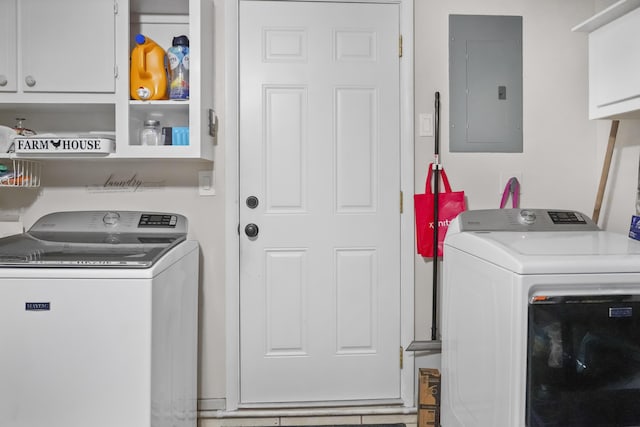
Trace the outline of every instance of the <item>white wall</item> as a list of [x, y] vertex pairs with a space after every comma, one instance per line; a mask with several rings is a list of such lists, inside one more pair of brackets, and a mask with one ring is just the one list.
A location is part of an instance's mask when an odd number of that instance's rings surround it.
[[[608, 180], [599, 222], [600, 226], [608, 230], [628, 234], [630, 222], [630, 216], [636, 213], [636, 195], [638, 191], [638, 161], [640, 157], [640, 120], [622, 120], [619, 126]], [[598, 168], [602, 168], [602, 158], [605, 153], [610, 130], [610, 121], [597, 121], [597, 141], [599, 157]], [[602, 170], [598, 169], [594, 173], [600, 174]]]

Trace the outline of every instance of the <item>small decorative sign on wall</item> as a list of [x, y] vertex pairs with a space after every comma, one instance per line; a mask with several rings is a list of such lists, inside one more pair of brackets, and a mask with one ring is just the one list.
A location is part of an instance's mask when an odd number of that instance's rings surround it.
[[103, 183], [88, 185], [86, 188], [88, 192], [96, 193], [131, 192], [137, 192], [153, 190], [160, 190], [165, 188], [165, 181], [145, 181], [136, 173], [133, 174], [125, 176], [119, 176], [115, 174], [110, 174]]
[[102, 155], [106, 155], [115, 152], [115, 143], [114, 139], [100, 136], [75, 136], [71, 137], [67, 136], [62, 137], [55, 135], [35, 135], [31, 136], [19, 137], [14, 138], [15, 150], [15, 154], [44, 155], [86, 154]]

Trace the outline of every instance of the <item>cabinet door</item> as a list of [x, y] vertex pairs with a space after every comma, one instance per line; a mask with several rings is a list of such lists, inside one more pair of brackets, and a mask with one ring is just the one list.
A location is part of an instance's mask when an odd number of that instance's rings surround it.
[[589, 34], [589, 77], [590, 119], [606, 117], [627, 113], [639, 109], [640, 105], [640, 44], [639, 32], [640, 24], [640, 7], [603, 26]]
[[26, 92], [78, 92], [111, 93], [115, 91], [115, 15], [114, 0], [62, 0], [58, 1], [40, 0], [21, 0], [20, 19], [21, 27], [20, 34], [21, 40], [22, 66], [20, 78], [22, 89]]
[[0, 92], [14, 92], [17, 90], [16, 77], [16, 46], [17, 42], [16, 11], [16, 0], [0, 0]]

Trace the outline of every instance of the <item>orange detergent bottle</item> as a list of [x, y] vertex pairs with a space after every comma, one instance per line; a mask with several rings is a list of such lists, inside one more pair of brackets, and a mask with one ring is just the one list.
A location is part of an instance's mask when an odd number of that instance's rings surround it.
[[139, 33], [135, 38], [136, 45], [133, 49], [131, 55], [130, 84], [130, 95], [132, 99], [141, 100], [151, 100], [168, 99], [168, 77], [166, 67], [166, 53], [164, 49], [151, 39]]

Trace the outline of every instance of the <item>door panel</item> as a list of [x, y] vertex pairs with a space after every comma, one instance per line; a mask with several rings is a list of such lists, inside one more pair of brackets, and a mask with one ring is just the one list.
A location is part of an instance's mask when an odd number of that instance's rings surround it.
[[[241, 0], [240, 5], [240, 294], [240, 404], [392, 399], [400, 399], [400, 223], [399, 200], [400, 185], [399, 126], [399, 8], [398, 4], [337, 3]], [[242, 230], [250, 223], [258, 225], [259, 235], [250, 238]], [[259, 198], [258, 206], [251, 208], [244, 202], [250, 195]]]
[[305, 207], [306, 194], [302, 191], [307, 188], [305, 181], [306, 174], [304, 136], [306, 132], [306, 109], [307, 99], [305, 87], [280, 87], [272, 86], [265, 88], [264, 94], [265, 133], [266, 153], [266, 183], [265, 193], [267, 197], [268, 213], [274, 213], [281, 211], [292, 211], [303, 212]]

